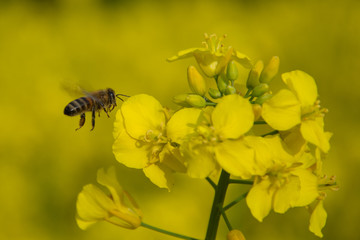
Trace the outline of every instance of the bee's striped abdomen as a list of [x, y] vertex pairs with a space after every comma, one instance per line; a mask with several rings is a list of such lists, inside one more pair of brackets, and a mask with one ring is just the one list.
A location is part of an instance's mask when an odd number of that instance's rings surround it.
[[65, 107], [64, 112], [65, 115], [72, 116], [78, 115], [86, 111], [90, 111], [93, 104], [93, 100], [91, 98], [87, 97], [81, 97], [71, 102]]

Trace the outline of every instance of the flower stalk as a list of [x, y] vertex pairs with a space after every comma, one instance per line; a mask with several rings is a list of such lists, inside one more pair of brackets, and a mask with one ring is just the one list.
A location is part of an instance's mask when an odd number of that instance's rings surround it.
[[224, 201], [229, 183], [230, 178], [230, 174], [228, 173], [224, 170], [222, 170], [220, 178], [217, 186], [215, 192], [215, 194], [209, 220], [207, 232], [205, 240], [215, 240], [220, 218], [222, 214]]

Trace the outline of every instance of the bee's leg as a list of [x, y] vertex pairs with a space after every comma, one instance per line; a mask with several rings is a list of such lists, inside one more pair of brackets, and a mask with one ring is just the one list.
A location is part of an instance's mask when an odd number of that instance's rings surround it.
[[92, 110], [92, 127], [91, 131], [94, 129], [95, 125], [95, 107], [93, 107]]
[[79, 128], [75, 129], [78, 130], [84, 125], [85, 121], [85, 113], [82, 113], [80, 117]]
[[108, 117], [109, 119], [110, 117], [108, 113], [108, 111], [105, 107], [103, 108]]

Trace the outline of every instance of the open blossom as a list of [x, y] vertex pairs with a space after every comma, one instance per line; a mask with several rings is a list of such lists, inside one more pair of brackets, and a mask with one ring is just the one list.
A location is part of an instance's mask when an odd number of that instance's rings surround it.
[[101, 169], [98, 170], [97, 179], [98, 183], [107, 188], [108, 193], [106, 193], [101, 189], [95, 185], [91, 184], [84, 186], [83, 190], [79, 193], [76, 206], [77, 212], [76, 220], [79, 227], [84, 230], [93, 224], [99, 221], [106, 221], [125, 228], [134, 229], [140, 226], [142, 217], [142, 213], [135, 201], [127, 192], [122, 189], [116, 178], [115, 169], [112, 167], [107, 170]]
[[251, 165], [254, 154], [252, 150], [245, 146], [243, 138], [244, 134], [249, 131], [253, 124], [254, 116], [251, 105], [247, 100], [236, 94], [223, 97], [214, 109], [212, 106], [202, 110], [201, 109], [187, 108], [180, 110], [173, 115], [168, 124], [167, 129], [167, 136], [174, 142], [178, 143], [187, 168], [188, 174], [192, 177], [204, 178], [208, 176], [220, 166], [231, 174], [245, 178], [250, 178], [252, 173], [252, 167]]
[[257, 220], [262, 221], [269, 213], [271, 209], [279, 213], [284, 213], [291, 207], [302, 206], [306, 206], [315, 200], [318, 195], [317, 184], [317, 177], [309, 170], [304, 168], [302, 161], [289, 154], [282, 146], [282, 141], [279, 136], [272, 136], [261, 139], [260, 136], [248, 143], [255, 151], [257, 166], [259, 169], [258, 174], [255, 178], [254, 184], [247, 196], [246, 200], [252, 214]]
[[205, 42], [203, 42], [204, 47], [196, 48], [192, 48], [180, 51], [177, 55], [166, 59], [171, 62], [177, 60], [189, 57], [195, 57], [196, 60], [204, 74], [209, 77], [213, 77], [223, 72], [225, 68], [231, 60], [235, 60], [245, 67], [250, 69], [251, 65], [250, 59], [245, 55], [237, 51], [230, 46], [226, 48], [223, 44], [224, 37], [219, 38], [214, 34], [209, 36], [205, 33]]
[[170, 189], [173, 184], [173, 180], [172, 173], [175, 171], [180, 172], [184, 172], [185, 168], [181, 162], [180, 163], [172, 152], [175, 149], [171, 145], [165, 133], [167, 118], [165, 110], [159, 102], [154, 97], [144, 94], [140, 94], [131, 97], [125, 101], [116, 115], [113, 134], [115, 139], [113, 146], [113, 150], [116, 160], [128, 167], [142, 169], [147, 177], [156, 185], [162, 188]]
[[[319, 147], [324, 152], [328, 152], [330, 147], [329, 142], [324, 131], [324, 114], [327, 110], [320, 107], [319, 102], [317, 99], [318, 95], [316, 83], [312, 77], [303, 71], [296, 70], [294, 71], [282, 74], [282, 79], [289, 89], [282, 89], [269, 100], [263, 103], [262, 116], [269, 125], [275, 129], [282, 131], [288, 130], [291, 131], [299, 131], [303, 139]], [[306, 143], [300, 139], [297, 140], [304, 143]], [[296, 128], [297, 124], [300, 127]]]

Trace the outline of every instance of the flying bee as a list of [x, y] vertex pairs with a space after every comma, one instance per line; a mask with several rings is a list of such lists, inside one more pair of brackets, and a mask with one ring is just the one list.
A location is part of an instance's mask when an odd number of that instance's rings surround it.
[[79, 127], [75, 130], [79, 130], [85, 123], [85, 112], [92, 111], [92, 131], [95, 126], [95, 113], [98, 112], [100, 117], [100, 112], [102, 108], [109, 118], [109, 113], [117, 106], [116, 102], [116, 98], [118, 98], [122, 101], [124, 100], [118, 96], [122, 96], [129, 97], [121, 94], [115, 94], [115, 90], [108, 88], [104, 90], [100, 90], [92, 92], [85, 94], [88, 96], [81, 97], [72, 101], [65, 107], [64, 112], [65, 115], [72, 116], [80, 115]]

